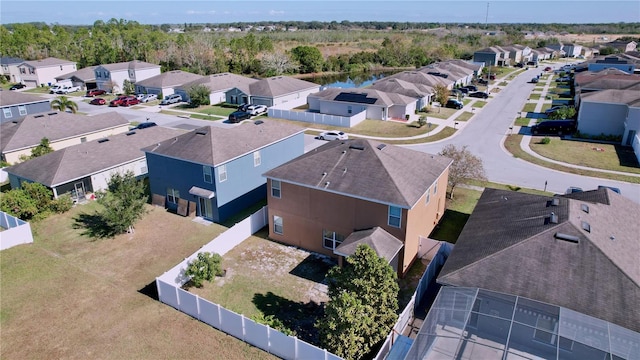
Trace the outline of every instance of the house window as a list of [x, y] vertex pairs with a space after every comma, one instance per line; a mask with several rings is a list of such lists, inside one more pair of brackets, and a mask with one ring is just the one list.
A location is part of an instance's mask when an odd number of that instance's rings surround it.
[[333, 231], [323, 230], [323, 247], [331, 250], [335, 250], [344, 240], [344, 236], [340, 235]]
[[348, 114], [352, 114], [352, 106], [348, 106], [347, 108], [347, 112]]
[[260, 151], [256, 151], [253, 153], [254, 163], [254, 167], [260, 166], [261, 164], [261, 156]]
[[63, 66], [61, 64], [60, 68], [61, 72], [63, 70]]
[[273, 220], [274, 227], [273, 229], [274, 233], [282, 235], [283, 233], [283, 221], [282, 217], [274, 215]]
[[212, 168], [209, 166], [205, 166], [207, 165], [203, 166], [203, 170], [204, 182], [207, 183], [211, 183], [213, 182], [212, 177]]
[[30, 74], [35, 74], [35, 70], [32, 68], [30, 68], [29, 71]]
[[19, 113], [22, 117], [23, 116], [27, 115], [27, 110], [25, 105], [20, 105], [18, 106], [19, 112]]
[[12, 113], [11, 108], [7, 108], [9, 107], [3, 109], [4, 117], [6, 118], [10, 118], [12, 117]]
[[272, 197], [276, 198], [280, 198], [281, 196], [281, 182], [278, 180], [271, 180], [271, 193]]
[[81, 143], [83, 143], [87, 142], [87, 137], [81, 137], [80, 139]]
[[22, 74], [26, 74], [26, 69], [24, 68], [20, 68], [20, 73]]
[[429, 187], [426, 194], [426, 202], [424, 203], [429, 204], [430, 200], [431, 188]]
[[399, 228], [401, 227], [401, 218], [402, 212], [401, 208], [393, 206], [389, 206], [388, 211], [388, 225]]
[[143, 160], [139, 162], [140, 170], [140, 174], [144, 174], [148, 173], [148, 169], [146, 160]]
[[433, 193], [436, 194], [437, 194], [438, 186], [437, 180], [434, 185], [434, 189]]
[[167, 188], [167, 198], [168, 202], [175, 204], [177, 204], [180, 197], [179, 190], [171, 188]]
[[220, 165], [218, 168], [218, 172], [219, 182], [223, 182], [227, 180], [227, 174], [226, 165]]

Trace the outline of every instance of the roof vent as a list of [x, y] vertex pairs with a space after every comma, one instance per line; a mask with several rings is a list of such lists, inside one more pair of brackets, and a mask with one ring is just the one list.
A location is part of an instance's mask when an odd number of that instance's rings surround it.
[[365, 149], [363, 145], [359, 144], [352, 144], [348, 147], [351, 149], [357, 150], [361, 150], [361, 151]]
[[137, 133], [134, 131], [130, 131], [125, 134], [128, 136], [133, 135]]
[[614, 235], [611, 235], [610, 238], [611, 241], [615, 241], [615, 239], [616, 239]]
[[377, 147], [378, 150], [382, 150], [388, 145], [384, 144], [379, 144]]
[[561, 240], [574, 243], [579, 243], [579, 237], [558, 232], [554, 234], [554, 236], [555, 238]]
[[51, 112], [46, 115], [52, 116], [50, 115], [56, 115], [59, 113], [55, 112]]
[[328, 180], [325, 184], [325, 188], [327, 188], [330, 184], [330, 183]]
[[550, 223], [557, 224], [558, 224], [558, 217], [553, 211], [550, 215]]
[[560, 201], [559, 200], [558, 198], [554, 198], [553, 200], [552, 198], [551, 205], [554, 206], [558, 206]]
[[41, 114], [39, 115], [35, 115], [34, 118], [41, 118], [45, 116]]
[[98, 143], [103, 143], [109, 141], [109, 139], [107, 138], [102, 138], [104, 139], [100, 139], [99, 138]]
[[343, 169], [343, 174], [347, 172], [347, 167], [346, 167], [344, 168]]
[[589, 213], [589, 206], [585, 204], [582, 204], [581, 207], [582, 211], [586, 213]]
[[590, 229], [590, 224], [588, 222], [582, 221], [581, 223], [583, 231], [584, 229], [585, 231], [590, 233], [591, 227]]
[[196, 133], [198, 135], [206, 135], [207, 133], [207, 131], [205, 130], [197, 130]]

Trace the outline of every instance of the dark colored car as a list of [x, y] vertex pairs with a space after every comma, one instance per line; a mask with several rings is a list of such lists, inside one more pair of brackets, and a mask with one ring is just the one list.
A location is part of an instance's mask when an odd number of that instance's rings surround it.
[[445, 107], [449, 108], [460, 109], [464, 106], [463, 103], [457, 100], [453, 99], [449, 99], [445, 105]]
[[460, 87], [462, 88], [458, 88], [457, 90], [466, 95], [467, 94], [470, 92], [468, 88], [464, 87]]
[[468, 95], [469, 97], [478, 98], [486, 99], [490, 96], [485, 92], [474, 92]]
[[469, 89], [470, 92], [477, 92], [478, 90], [476, 86], [474, 85], [467, 85], [463, 87]]
[[122, 104], [122, 102], [129, 98], [128, 96], [119, 96], [114, 99], [110, 101], [109, 106], [112, 107], [116, 107]]
[[251, 118], [251, 114], [247, 112], [243, 111], [237, 111], [230, 114], [228, 120], [231, 123], [237, 123], [243, 120]]
[[104, 105], [106, 104], [106, 100], [103, 98], [95, 98], [90, 101], [89, 104], [94, 105]]
[[120, 106], [125, 106], [125, 107], [139, 104], [141, 102], [135, 97], [129, 97], [125, 99], [120, 103]]
[[479, 78], [478, 83], [482, 85], [486, 85], [488, 84], [488, 80], [484, 79], [480, 79]]
[[237, 110], [243, 112], [247, 112], [250, 105], [245, 103], [246, 104], [242, 104], [238, 106]]
[[576, 130], [576, 122], [572, 120], [546, 120], [548, 121], [543, 121], [537, 124], [532, 127], [532, 133], [535, 135], [540, 135], [544, 134], [551, 135], [556, 135], [573, 134]]
[[550, 67], [546, 67], [545, 66], [544, 71], [550, 71], [553, 69]]
[[26, 87], [26, 85], [21, 83], [17, 83], [13, 85], [8, 89], [11, 90], [16, 90], [21, 89]]
[[139, 129], [143, 129], [153, 127], [158, 125], [154, 122], [143, 122], [145, 123], [141, 123], [132, 129], [133, 130]]
[[91, 89], [93, 90], [88, 90], [86, 93], [86, 97], [93, 97], [106, 94], [106, 92], [105, 90], [97, 89]]

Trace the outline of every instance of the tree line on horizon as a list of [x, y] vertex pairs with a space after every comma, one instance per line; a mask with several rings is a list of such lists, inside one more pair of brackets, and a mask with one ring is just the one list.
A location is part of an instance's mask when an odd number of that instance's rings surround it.
[[[496, 45], [522, 44], [535, 48], [558, 42], [557, 38], [526, 40], [523, 31], [563, 31], [573, 33], [640, 33], [640, 23], [602, 24], [489, 24], [489, 30], [501, 30], [497, 36], [487, 36], [484, 26], [473, 24], [466, 26], [454, 24], [370, 22], [290, 22], [270, 23], [291, 27], [295, 26], [299, 31], [258, 31], [238, 32], [219, 31], [205, 32], [199, 30], [206, 25], [184, 24], [185, 33], [168, 33], [169, 25], [144, 25], [134, 21], [112, 19], [106, 22], [99, 20], [88, 26], [48, 25], [44, 23], [25, 23], [0, 25], [0, 55], [22, 58], [28, 60], [56, 57], [77, 62], [79, 68], [102, 64], [139, 60], [162, 65], [162, 71], [182, 70], [203, 75], [228, 72], [252, 76], [270, 76], [284, 74], [328, 72], [354, 72], [380, 68], [421, 67], [437, 61], [453, 59], [471, 59], [475, 50]], [[227, 26], [241, 26], [249, 23], [234, 23]], [[339, 47], [345, 51], [328, 51]], [[258, 22], [252, 25], [267, 24]]]

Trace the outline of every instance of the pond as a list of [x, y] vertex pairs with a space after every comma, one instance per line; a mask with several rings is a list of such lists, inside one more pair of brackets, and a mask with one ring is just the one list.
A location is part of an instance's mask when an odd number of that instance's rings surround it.
[[306, 80], [321, 85], [325, 88], [333, 87], [338, 88], [363, 88], [371, 85], [376, 81], [399, 72], [400, 71], [386, 71], [384, 72], [373, 72], [351, 73], [329, 75], [304, 78]]

